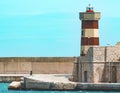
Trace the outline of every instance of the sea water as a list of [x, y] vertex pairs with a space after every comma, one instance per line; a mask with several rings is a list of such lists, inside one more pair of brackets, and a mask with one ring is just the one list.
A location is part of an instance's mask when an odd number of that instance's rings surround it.
[[0, 83], [0, 93], [120, 93], [120, 92], [111, 92], [97, 91], [41, 91], [29, 90], [25, 90], [27, 91], [23, 90], [8, 90], [8, 87], [9, 83]]

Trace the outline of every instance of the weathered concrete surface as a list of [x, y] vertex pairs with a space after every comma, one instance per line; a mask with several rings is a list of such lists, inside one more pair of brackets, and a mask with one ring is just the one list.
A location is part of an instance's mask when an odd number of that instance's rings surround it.
[[69, 79], [70, 75], [54, 75], [48, 74], [44, 75], [43, 74], [39, 75], [27, 77], [24, 78], [24, 88], [27, 89], [33, 89], [48, 90], [72, 90], [76, 88], [76, 83], [74, 82], [69, 81]]
[[97, 84], [93, 83], [78, 83], [76, 89], [81, 90], [85, 90], [98, 91], [120, 91], [120, 83], [95, 83]]
[[71, 74], [73, 69], [73, 65], [74, 57], [0, 57], [0, 74], [29, 74], [32, 69], [32, 72], [35, 74], [57, 74], [55, 73], [60, 74]]
[[8, 82], [17, 81], [21, 81], [21, 79], [25, 76], [29, 76], [29, 74], [0, 74], [0, 82]]

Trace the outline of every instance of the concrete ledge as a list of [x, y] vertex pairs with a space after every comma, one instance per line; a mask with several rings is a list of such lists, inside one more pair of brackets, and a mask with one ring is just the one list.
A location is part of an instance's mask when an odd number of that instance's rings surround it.
[[120, 91], [120, 83], [96, 83], [98, 84], [90, 83], [78, 83], [76, 89], [79, 90], [84, 90], [97, 91]]
[[0, 82], [8, 82], [17, 81], [21, 81], [21, 79], [25, 76], [29, 76], [29, 74], [0, 74]]

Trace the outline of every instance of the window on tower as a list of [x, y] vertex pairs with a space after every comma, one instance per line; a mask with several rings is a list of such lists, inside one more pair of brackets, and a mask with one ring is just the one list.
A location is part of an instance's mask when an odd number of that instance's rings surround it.
[[81, 35], [83, 36], [84, 35], [84, 31], [82, 29]]

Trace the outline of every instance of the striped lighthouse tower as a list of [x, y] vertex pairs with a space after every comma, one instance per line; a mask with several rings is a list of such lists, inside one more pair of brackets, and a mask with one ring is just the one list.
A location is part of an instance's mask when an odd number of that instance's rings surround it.
[[81, 34], [81, 56], [86, 56], [84, 55], [88, 53], [87, 52], [89, 48], [89, 47], [98, 46], [99, 46], [99, 40], [98, 25], [98, 21], [100, 18], [100, 12], [94, 12], [93, 7], [89, 4], [90, 5], [86, 8], [86, 12], [80, 12], [80, 16], [79, 17], [82, 22], [82, 26], [81, 29], [82, 27]]

